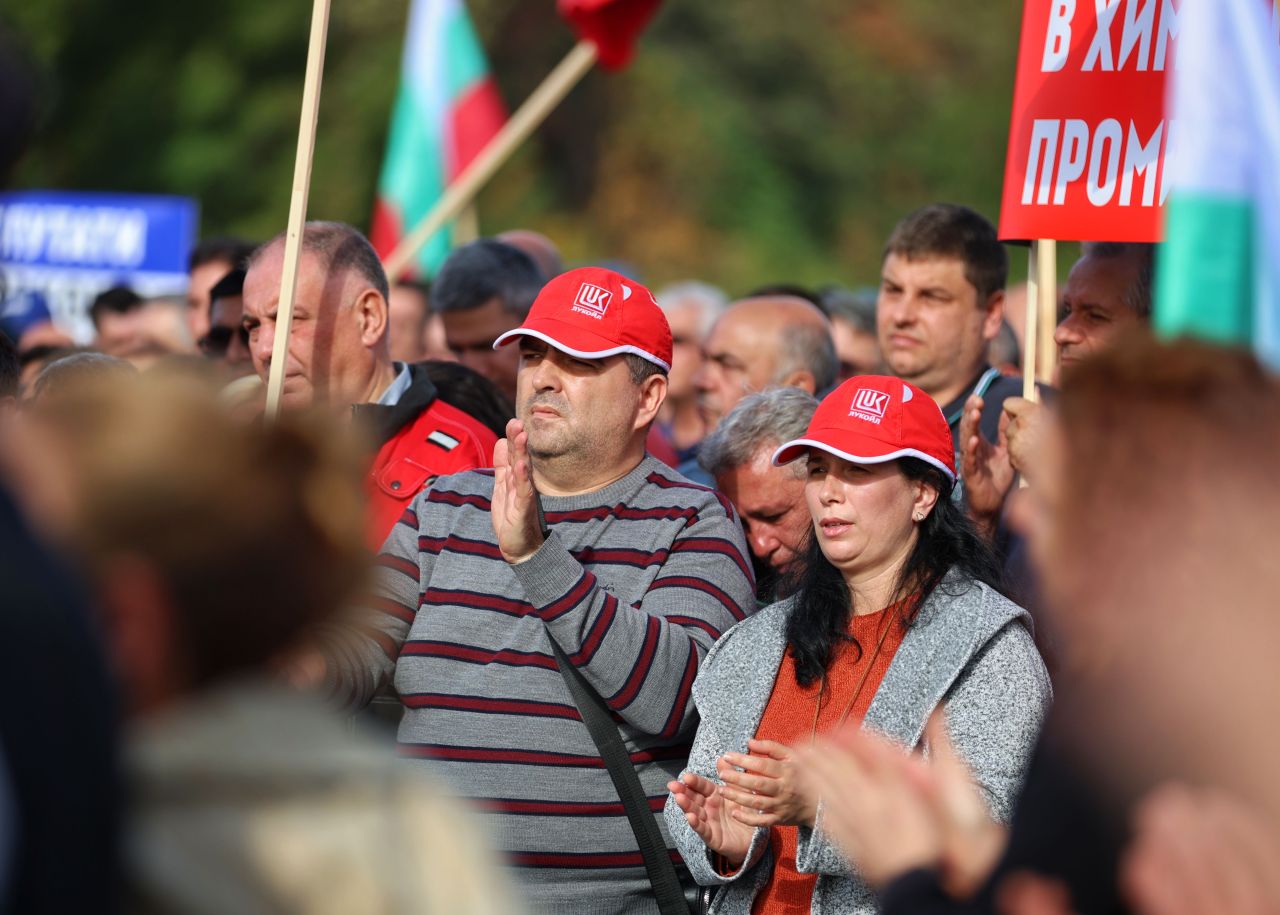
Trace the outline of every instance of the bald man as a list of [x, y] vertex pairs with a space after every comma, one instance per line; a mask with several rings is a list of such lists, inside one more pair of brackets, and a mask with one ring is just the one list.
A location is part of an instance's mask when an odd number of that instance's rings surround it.
[[716, 322], [704, 343], [704, 361], [695, 378], [699, 411], [710, 431], [745, 395], [773, 387], [795, 387], [819, 396], [835, 382], [838, 365], [828, 318], [810, 302], [791, 296], [763, 296], [740, 300], [729, 307]]

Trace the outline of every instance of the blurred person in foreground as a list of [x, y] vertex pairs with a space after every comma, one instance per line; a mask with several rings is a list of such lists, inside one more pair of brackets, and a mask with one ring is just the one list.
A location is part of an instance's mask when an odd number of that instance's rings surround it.
[[689, 693], [699, 662], [717, 636], [754, 609], [749, 559], [732, 507], [646, 454], [645, 439], [662, 403], [672, 348], [669, 327], [648, 290], [612, 271], [585, 267], [562, 274], [544, 287], [523, 323], [496, 341], [520, 352], [518, 413], [495, 451], [494, 470], [444, 476], [406, 510], [380, 554], [373, 592], [344, 624], [315, 635], [319, 650], [294, 665], [299, 679], [322, 679], [357, 708], [391, 680], [406, 707], [399, 731], [399, 750], [483, 806], [531, 904], [548, 911], [653, 912], [655, 906], [634, 833], [618, 809], [618, 794], [559, 670], [554, 644], [614, 713], [638, 777], [652, 799], [683, 766], [694, 719]]
[[1036, 458], [1039, 470], [1024, 518], [1064, 657], [1058, 703], [1043, 735], [1007, 838], [973, 807], [969, 775], [943, 747], [926, 762], [901, 756], [866, 735], [847, 733], [813, 751], [802, 764], [809, 783], [831, 801], [831, 830], [868, 880], [881, 888], [886, 913], [1000, 913], [1030, 915], [1129, 911], [1145, 915], [1280, 912], [1280, 788], [1274, 776], [1280, 740], [1267, 726], [1280, 685], [1273, 655], [1280, 629], [1274, 606], [1280, 571], [1273, 559], [1280, 491], [1275, 484], [1274, 456], [1280, 448], [1280, 383], [1247, 354], [1188, 340], [1164, 345], [1133, 331], [1078, 366], [1063, 389]]
[[716, 487], [733, 504], [743, 524], [756, 569], [757, 600], [768, 605], [784, 595], [777, 593], [797, 557], [804, 551], [812, 521], [803, 496], [807, 472], [803, 461], [781, 466], [773, 464], [773, 453], [785, 442], [802, 437], [819, 403], [813, 395], [797, 388], [775, 388], [743, 398], [703, 442], [698, 455], [699, 464], [714, 479]]
[[493, 381], [508, 398], [515, 402], [518, 355], [511, 347], [495, 348], [494, 343], [503, 334], [520, 325], [547, 278], [532, 258], [520, 249], [495, 239], [482, 238], [453, 250], [442, 264], [432, 284], [432, 302], [442, 318], [448, 347], [461, 363]]
[[829, 286], [819, 293], [821, 305], [830, 318], [833, 340], [839, 364], [838, 381], [842, 382], [857, 375], [878, 374], [883, 371], [884, 364], [881, 356], [876, 326], [876, 294], [874, 289], [849, 290], [838, 286]]
[[[289, 335], [281, 405], [286, 409], [322, 404], [335, 411], [348, 411], [375, 451], [367, 482], [369, 497], [368, 543], [376, 550], [413, 500], [440, 475], [490, 465], [496, 436], [479, 421], [446, 402], [420, 366], [392, 361], [388, 347], [388, 282], [383, 268], [368, 240], [353, 227], [337, 222], [309, 222], [304, 229], [291, 331]], [[266, 243], [251, 255], [243, 287], [243, 321], [254, 366], [264, 384], [270, 375], [285, 244], [283, 234]]]
[[268, 665], [305, 627], [326, 619], [364, 581], [368, 566], [361, 534], [360, 458], [315, 415], [289, 414], [269, 425], [243, 424], [225, 412], [210, 389], [188, 378], [168, 377], [161, 385], [133, 377], [99, 385], [44, 407], [34, 421], [32, 447], [57, 456], [69, 494], [62, 541], [88, 573], [125, 692], [130, 722], [126, 760], [132, 804], [126, 847], [126, 905], [131, 912], [508, 912], [512, 906], [469, 817], [394, 758], [358, 735], [319, 701], [276, 683]]
[[242, 239], [231, 237], [216, 237], [199, 242], [189, 255], [188, 286], [186, 297], [186, 312], [191, 338], [198, 341], [208, 332], [210, 325], [212, 293], [213, 287], [232, 270], [243, 269], [255, 245]]
[[873, 913], [879, 907], [874, 893], [826, 832], [822, 799], [799, 784], [793, 749], [849, 722], [882, 733], [905, 748], [917, 747], [933, 710], [946, 708], [951, 739], [975, 773], [984, 807], [1000, 821], [1008, 818], [1051, 695], [1047, 674], [1031, 638], [1029, 614], [1000, 595], [996, 560], [949, 494], [956, 477], [950, 431], [938, 407], [923, 391], [894, 377], [860, 376], [845, 382], [823, 400], [803, 436], [783, 444], [773, 455], [776, 463], [807, 460], [804, 496], [813, 526], [806, 553], [795, 562], [795, 595], [762, 611], [721, 638], [703, 663], [693, 690], [700, 721], [687, 770], [668, 787], [667, 825], [698, 883], [720, 886], [717, 910], [727, 915], [809, 909], [818, 913]]
[[702, 342], [727, 303], [726, 295], [714, 286], [696, 281], [686, 281], [667, 286], [656, 293], [656, 298], [671, 327], [673, 342], [673, 355], [668, 394], [659, 421], [681, 461], [686, 461], [695, 453], [696, 447], [709, 430], [698, 408], [694, 378], [702, 364]]
[[940, 405], [951, 431], [957, 454], [962, 450], [959, 427], [968, 399], [974, 394], [984, 397], [979, 429], [988, 441], [996, 441], [1003, 399], [1021, 394], [1021, 379], [1005, 376], [986, 362], [987, 347], [1002, 325], [1008, 258], [992, 224], [967, 206], [935, 204], [914, 211], [897, 224], [885, 245], [876, 313], [879, 343], [889, 371], [922, 389]]

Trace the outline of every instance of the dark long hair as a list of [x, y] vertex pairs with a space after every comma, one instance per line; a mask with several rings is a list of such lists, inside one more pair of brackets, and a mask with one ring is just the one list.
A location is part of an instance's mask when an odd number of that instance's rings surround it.
[[[938, 491], [937, 503], [919, 527], [919, 536], [895, 584], [893, 596], [901, 626], [908, 627], [925, 601], [940, 586], [949, 569], [956, 568], [964, 579], [981, 581], [999, 590], [1002, 586], [1001, 566], [989, 544], [980, 536], [960, 506], [951, 500], [952, 483], [941, 470], [917, 458], [902, 458], [896, 463], [909, 481], [921, 481]], [[786, 624], [787, 643], [794, 657], [797, 683], [806, 687], [824, 677], [839, 644], [853, 641], [861, 658], [862, 646], [849, 634], [849, 623], [854, 612], [853, 597], [840, 571], [826, 559], [811, 529], [805, 549], [787, 577], [796, 602]]]

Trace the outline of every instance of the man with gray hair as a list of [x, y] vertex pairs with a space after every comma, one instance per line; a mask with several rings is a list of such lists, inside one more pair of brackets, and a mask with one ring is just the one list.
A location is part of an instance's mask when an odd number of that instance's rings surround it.
[[[490, 465], [497, 436], [479, 421], [442, 400], [434, 384], [420, 366], [393, 362], [389, 354], [389, 282], [369, 241], [355, 228], [338, 222], [309, 222], [304, 229], [292, 323], [285, 358], [282, 404], [287, 408], [322, 403], [350, 409], [377, 449], [368, 481], [370, 546], [377, 549], [409, 504], [439, 476]], [[265, 383], [271, 366], [285, 244], [283, 232], [250, 255], [243, 287], [243, 318], [254, 368]]]
[[714, 479], [718, 489], [734, 504], [743, 524], [751, 552], [757, 566], [758, 599], [773, 597], [779, 581], [802, 548], [811, 522], [803, 495], [806, 476], [804, 461], [776, 467], [771, 460], [774, 452], [782, 443], [802, 437], [819, 402], [812, 394], [795, 387], [772, 388], [743, 398], [704, 441], [697, 460]]
[[673, 343], [673, 359], [669, 377], [668, 395], [658, 421], [682, 461], [687, 459], [708, 430], [698, 409], [694, 378], [702, 364], [702, 342], [728, 303], [727, 297], [720, 289], [700, 281], [683, 281], [668, 286], [657, 292], [655, 297], [671, 328]]

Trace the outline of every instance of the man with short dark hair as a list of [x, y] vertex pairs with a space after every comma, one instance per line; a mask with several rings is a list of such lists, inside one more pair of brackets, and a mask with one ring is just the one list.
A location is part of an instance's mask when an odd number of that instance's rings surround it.
[[187, 301], [187, 313], [192, 339], [198, 340], [207, 333], [210, 321], [210, 311], [211, 291], [214, 285], [231, 270], [244, 268], [255, 247], [252, 243], [233, 237], [216, 237], [200, 242], [191, 252], [189, 258]]
[[[389, 282], [368, 239], [351, 226], [333, 222], [309, 222], [304, 229], [292, 324], [286, 353], [282, 405], [293, 408], [319, 402], [352, 409], [378, 448], [369, 477], [371, 546], [378, 547], [407, 506], [440, 475], [489, 465], [496, 437], [483, 424], [440, 399], [434, 385], [419, 367], [391, 361], [387, 347]], [[243, 326], [247, 329], [253, 364], [264, 383], [270, 374], [285, 244], [283, 234], [262, 245], [250, 258], [243, 288]]]
[[797, 387], [774, 388], [743, 398], [703, 442], [698, 455], [699, 464], [714, 478], [717, 487], [733, 504], [743, 523], [749, 548], [757, 564], [757, 594], [762, 603], [775, 599], [779, 582], [801, 550], [813, 523], [803, 496], [807, 470], [803, 460], [776, 467], [772, 456], [781, 444], [803, 437], [818, 403], [817, 397]]
[[494, 340], [521, 323], [546, 279], [531, 256], [511, 245], [494, 239], [482, 238], [454, 250], [443, 263], [432, 285], [432, 300], [443, 321], [447, 343], [461, 363], [490, 379], [511, 399], [515, 400], [518, 354], [511, 348], [493, 349]]
[[1067, 373], [1082, 359], [1107, 346], [1126, 328], [1148, 324], [1151, 315], [1154, 268], [1154, 245], [1137, 243], [1085, 242], [1079, 261], [1074, 264], [1062, 289], [1064, 312], [1053, 336], [1059, 350], [1059, 368]]
[[933, 204], [910, 213], [894, 229], [885, 247], [876, 313], [880, 349], [891, 372], [923, 389], [939, 404], [951, 428], [959, 452], [959, 426], [967, 399], [975, 393], [984, 396], [981, 431], [990, 442], [996, 438], [1003, 399], [1021, 394], [1021, 379], [1003, 376], [986, 362], [987, 344], [998, 334], [1003, 317], [1004, 291], [1007, 275], [1007, 255], [991, 223], [970, 208], [951, 204]]
[[98, 295], [90, 306], [90, 315], [96, 329], [95, 347], [108, 354], [129, 360], [141, 369], [158, 358], [176, 352], [189, 352], [195, 340], [190, 335], [182, 300], [171, 297], [144, 298], [127, 286], [115, 286]]
[[874, 289], [863, 288], [851, 290], [832, 285], [820, 291], [821, 303], [831, 322], [833, 341], [839, 363], [838, 383], [860, 374], [882, 374], [884, 370], [876, 329], [876, 293]]
[[243, 289], [246, 270], [238, 268], [229, 272], [216, 283], [209, 292], [209, 330], [197, 342], [203, 354], [211, 359], [219, 360], [228, 370], [230, 377], [242, 377], [254, 374], [254, 366], [248, 344], [248, 334], [242, 323], [243, 313]]
[[406, 708], [399, 732], [401, 755], [421, 761], [492, 818], [492, 831], [521, 878], [527, 899], [538, 911], [655, 912], [639, 849], [610, 777], [562, 679], [553, 642], [614, 713], [647, 796], [658, 799], [683, 765], [696, 720], [690, 690], [699, 664], [716, 638], [753, 608], [751, 573], [742, 533], [730, 505], [646, 454], [645, 440], [665, 395], [672, 345], [668, 324], [647, 289], [610, 270], [589, 268], [569, 271], [546, 284], [523, 323], [496, 340], [519, 351], [517, 416], [495, 450], [495, 470], [443, 477], [402, 515], [379, 558], [373, 598], [347, 629], [331, 632], [324, 665], [332, 686], [359, 706], [391, 677]]

